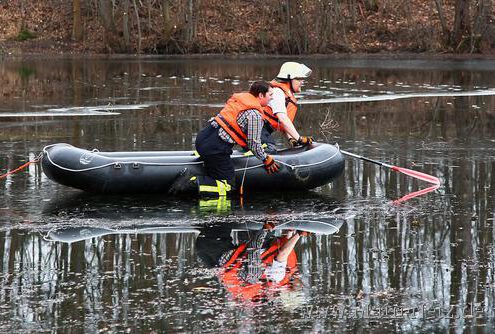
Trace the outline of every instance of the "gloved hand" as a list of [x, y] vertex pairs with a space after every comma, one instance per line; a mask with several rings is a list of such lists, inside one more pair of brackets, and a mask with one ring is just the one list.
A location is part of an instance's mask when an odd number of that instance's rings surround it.
[[266, 159], [263, 161], [264, 167], [268, 174], [271, 174], [279, 171], [279, 166], [275, 161], [271, 155], [268, 155]]
[[304, 146], [308, 146], [312, 144], [314, 140], [313, 137], [309, 136], [300, 136], [297, 142], [301, 145]]
[[297, 146], [298, 145], [298, 141], [291, 137], [287, 139], [289, 140], [288, 141], [291, 148], [293, 148]]

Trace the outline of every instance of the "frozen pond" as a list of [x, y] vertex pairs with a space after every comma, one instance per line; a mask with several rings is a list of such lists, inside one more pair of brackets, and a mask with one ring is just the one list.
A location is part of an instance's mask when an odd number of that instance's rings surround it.
[[[426, 332], [495, 331], [495, 61], [341, 60], [302, 59], [313, 71], [300, 96], [301, 106], [296, 123], [299, 131], [363, 156], [434, 175], [443, 182], [439, 188], [413, 198], [406, 196], [431, 186], [413, 178], [347, 157], [345, 173], [332, 184], [305, 193], [247, 194], [242, 202], [234, 197], [227, 205], [179, 200], [162, 195], [110, 196], [88, 194], [56, 184], [47, 178], [36, 165], [0, 181], [0, 331], [67, 332], [178, 331], [285, 332], [287, 328], [305, 332], [368, 330]], [[61, 59], [5, 60], [0, 63], [0, 175], [36, 157], [45, 145], [65, 142], [82, 148], [106, 151], [192, 150], [196, 133], [232, 93], [248, 89], [251, 80], [272, 80], [283, 60], [279, 59]], [[300, 237], [293, 251], [298, 260], [288, 283], [282, 287], [262, 287], [249, 293], [232, 284], [219, 263], [211, 263], [211, 251], [229, 251], [250, 241], [268, 220], [281, 226], [267, 235], [264, 247], [294, 230], [315, 231]], [[328, 132], [320, 126], [331, 118], [339, 126]]]

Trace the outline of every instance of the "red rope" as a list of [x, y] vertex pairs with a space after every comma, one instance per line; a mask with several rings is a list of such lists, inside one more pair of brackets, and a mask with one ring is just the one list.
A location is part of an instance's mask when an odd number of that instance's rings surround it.
[[0, 179], [3, 179], [10, 175], [22, 170], [29, 166], [29, 165], [35, 163], [37, 163], [41, 160], [38, 158], [36, 159], [28, 162], [24, 164], [13, 170], [9, 171], [6, 173], [2, 175], [0, 175]]

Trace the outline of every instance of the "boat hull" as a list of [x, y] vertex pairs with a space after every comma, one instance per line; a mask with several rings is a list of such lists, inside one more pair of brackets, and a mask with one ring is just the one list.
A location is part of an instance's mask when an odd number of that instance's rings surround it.
[[[56, 144], [45, 147], [43, 151], [42, 166], [44, 173], [52, 180], [63, 185], [95, 193], [166, 193], [180, 172], [187, 168], [195, 175], [204, 175], [204, 169], [201, 160], [191, 151], [112, 152], [89, 151], [66, 144]], [[236, 184], [240, 185], [244, 176], [244, 190], [249, 191], [266, 191], [309, 190], [329, 183], [341, 174], [344, 168], [344, 159], [338, 148], [332, 145], [317, 143], [308, 148], [299, 148], [279, 151], [274, 157], [280, 166], [280, 170], [277, 174], [268, 175], [259, 160], [253, 156], [248, 156], [236, 151], [232, 156], [236, 172]]]

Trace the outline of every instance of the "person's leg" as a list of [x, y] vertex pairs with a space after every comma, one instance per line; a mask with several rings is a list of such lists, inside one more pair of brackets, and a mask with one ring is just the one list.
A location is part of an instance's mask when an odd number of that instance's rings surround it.
[[179, 174], [174, 182], [169, 189], [169, 193], [175, 195], [188, 195], [201, 194], [201, 185], [203, 185], [203, 190], [207, 189], [214, 190], [213, 193], [217, 193], [216, 197], [229, 191], [232, 186], [226, 180], [233, 176], [235, 172], [232, 162], [230, 160], [230, 155], [232, 151], [232, 144], [227, 143], [219, 138], [217, 129], [209, 124], [199, 132], [196, 138], [196, 148], [205, 167], [205, 175], [193, 175], [187, 167]]
[[212, 178], [218, 180], [228, 180], [232, 185], [235, 180], [235, 168], [229, 153], [222, 154], [217, 154], [201, 156], [203, 161], [206, 174]]
[[221, 139], [218, 134], [218, 130], [210, 125], [199, 134], [196, 140], [196, 148], [200, 156], [204, 163], [205, 175], [198, 176], [197, 180], [199, 187], [200, 195], [219, 197], [229, 194], [233, 189], [235, 182], [235, 168], [231, 158], [233, 144], [228, 143]]
[[232, 230], [222, 225], [215, 225], [204, 228], [196, 240], [196, 251], [198, 256], [206, 266], [213, 267], [221, 265], [220, 260], [224, 254], [225, 254], [237, 248], [233, 243], [231, 235]]

